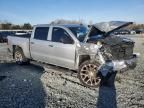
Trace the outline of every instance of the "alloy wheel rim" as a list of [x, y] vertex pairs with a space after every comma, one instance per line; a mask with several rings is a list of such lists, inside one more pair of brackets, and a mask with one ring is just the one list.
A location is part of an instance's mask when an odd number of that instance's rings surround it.
[[99, 85], [101, 80], [100, 77], [97, 76], [97, 73], [98, 69], [97, 65], [93, 64], [87, 64], [85, 65], [81, 68], [80, 75], [81, 78], [84, 83], [89, 86], [98, 86]]
[[15, 54], [15, 59], [17, 62], [21, 62], [22, 61], [22, 57], [21, 53], [17, 52]]

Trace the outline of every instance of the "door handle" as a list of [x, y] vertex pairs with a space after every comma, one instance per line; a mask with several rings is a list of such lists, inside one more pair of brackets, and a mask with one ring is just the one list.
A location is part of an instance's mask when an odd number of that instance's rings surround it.
[[29, 42], [32, 44], [34, 44], [34, 42]]
[[53, 47], [53, 45], [48, 45], [49, 47]]

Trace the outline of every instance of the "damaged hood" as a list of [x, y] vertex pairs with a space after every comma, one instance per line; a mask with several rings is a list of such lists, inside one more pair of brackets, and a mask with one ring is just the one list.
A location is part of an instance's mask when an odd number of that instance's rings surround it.
[[124, 42], [125, 43], [132, 43], [134, 42], [130, 39], [129, 39], [122, 37], [111, 35], [110, 34], [115, 31], [119, 29], [127, 26], [131, 24], [133, 24], [133, 22], [128, 22], [116, 21], [112, 21], [110, 22], [106, 22], [98, 23], [94, 25], [91, 25], [91, 27], [88, 34], [87, 35], [85, 39], [85, 42], [90, 42], [88, 41], [94, 42], [98, 40], [102, 40], [105, 44], [106, 43], [110, 45], [113, 44], [113, 45], [120, 44]]
[[117, 21], [112, 21], [108, 22], [105, 22], [97, 23], [93, 25], [92, 24], [89, 32], [86, 38], [88, 39], [89, 37], [99, 35], [107, 36], [113, 32], [117, 30], [127, 26], [131, 24], [133, 24], [133, 22], [129, 22]]
[[129, 22], [117, 21], [112, 21], [110, 22], [105, 22], [97, 23], [91, 26], [93, 26], [97, 28], [98, 29], [102, 32], [106, 33], [110, 33], [114, 31], [127, 26], [131, 24], [133, 24], [133, 22]]

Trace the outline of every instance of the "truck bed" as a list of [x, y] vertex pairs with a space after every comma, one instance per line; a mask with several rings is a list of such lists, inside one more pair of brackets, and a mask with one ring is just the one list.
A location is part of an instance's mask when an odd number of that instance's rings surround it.
[[29, 35], [23, 35], [25, 36], [20, 35], [17, 35], [13, 36], [8, 36], [8, 43], [9, 49], [12, 53], [13, 51], [13, 46], [17, 46], [21, 48], [23, 51], [24, 55], [28, 58], [30, 58], [30, 40]]
[[31, 36], [31, 34], [18, 35], [17, 36], [16, 34], [11, 36], [17, 37], [28, 38], [32, 37]]

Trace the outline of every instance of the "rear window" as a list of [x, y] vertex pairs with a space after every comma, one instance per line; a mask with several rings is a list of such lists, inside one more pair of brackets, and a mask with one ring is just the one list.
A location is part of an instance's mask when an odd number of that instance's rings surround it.
[[38, 27], [35, 29], [34, 38], [34, 39], [43, 40], [47, 40], [48, 33], [49, 29], [49, 27]]

